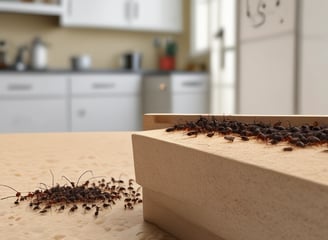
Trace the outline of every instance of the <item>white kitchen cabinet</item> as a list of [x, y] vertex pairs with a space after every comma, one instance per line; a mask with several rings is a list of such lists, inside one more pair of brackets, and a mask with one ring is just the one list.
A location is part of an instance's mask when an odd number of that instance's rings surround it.
[[158, 31], [167, 31], [180, 32], [182, 29], [182, 4], [180, 0], [131, 0], [131, 16], [130, 23], [132, 28], [139, 29]]
[[165, 32], [180, 32], [182, 29], [182, 4], [181, 0], [63, 0], [64, 12], [61, 20], [62, 26], [81, 27], [88, 27], [111, 28], [131, 30], [164, 31]]
[[0, 110], [1, 114], [0, 121], [0, 132], [48, 132], [67, 131], [68, 129], [67, 118], [67, 89], [65, 76], [57, 75], [35, 74], [21, 75], [23, 74], [0, 74]]
[[113, 131], [140, 130], [142, 118], [140, 100], [141, 75], [137, 74], [127, 74], [122, 73], [118, 74], [74, 74], [70, 77], [72, 93], [71, 100], [71, 127], [72, 131]]
[[0, 12], [8, 12], [17, 13], [32, 14], [47, 15], [51, 15], [58, 16], [62, 14], [63, 9], [60, 0], [58, 4], [48, 4], [36, 2], [30, 2], [32, 3], [26, 2], [15, 1], [7, 0], [0, 0]]
[[64, 13], [62, 17], [62, 25], [66, 26], [83, 27], [112, 27], [123, 28], [127, 26], [129, 17], [128, 15], [129, 11], [129, 0], [63, 0], [64, 8]]

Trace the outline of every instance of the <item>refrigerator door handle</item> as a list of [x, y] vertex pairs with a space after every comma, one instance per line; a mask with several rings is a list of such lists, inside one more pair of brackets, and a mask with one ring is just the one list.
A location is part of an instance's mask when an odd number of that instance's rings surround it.
[[226, 49], [225, 44], [225, 33], [224, 28], [220, 28], [217, 34], [216, 33], [216, 37], [220, 39], [221, 41], [220, 57], [221, 67], [221, 69], [224, 69], [225, 67], [225, 53]]

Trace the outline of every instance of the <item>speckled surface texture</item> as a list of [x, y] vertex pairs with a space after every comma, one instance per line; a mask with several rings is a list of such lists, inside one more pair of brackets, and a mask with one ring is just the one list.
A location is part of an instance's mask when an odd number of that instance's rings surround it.
[[[132, 151], [131, 132], [118, 132], [116, 133], [60, 133], [38, 134], [0, 134], [0, 184], [6, 184], [22, 192], [33, 191], [40, 187], [40, 183], [51, 185], [52, 179], [50, 169], [54, 174], [54, 183], [68, 184], [62, 177], [64, 175], [76, 182], [81, 173], [87, 170], [92, 170], [95, 176], [134, 178], [134, 169]], [[51, 239], [55, 240], [68, 239], [111, 239], [115, 240], [138, 239], [177, 239], [149, 223], [143, 221], [143, 208], [142, 203], [130, 211], [124, 210], [124, 201], [119, 202], [110, 209], [101, 211], [96, 219], [92, 213], [87, 213], [80, 208], [72, 214], [67, 211], [59, 212], [53, 209], [42, 215], [30, 209], [27, 202], [22, 202], [17, 206], [13, 203], [16, 198], [11, 198], [0, 201], [0, 235], [2, 239]], [[13, 191], [4, 187], [0, 187], [0, 197], [15, 195]], [[81, 180], [87, 180], [87, 176]]]

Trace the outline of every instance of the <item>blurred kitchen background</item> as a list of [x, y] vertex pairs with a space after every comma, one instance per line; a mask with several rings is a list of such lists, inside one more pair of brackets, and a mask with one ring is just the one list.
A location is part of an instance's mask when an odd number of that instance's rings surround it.
[[324, 25], [327, 19], [328, 1], [324, 0], [94, 0], [0, 0], [0, 133], [19, 132], [108, 131], [141, 130], [143, 113], [247, 114], [328, 114], [328, 28]]

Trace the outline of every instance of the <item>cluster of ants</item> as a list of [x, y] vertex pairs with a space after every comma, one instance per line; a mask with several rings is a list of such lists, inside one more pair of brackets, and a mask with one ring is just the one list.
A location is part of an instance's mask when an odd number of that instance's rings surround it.
[[[66, 176], [61, 176], [70, 184], [60, 185], [58, 184], [54, 185], [54, 180], [53, 181], [52, 188], [43, 183], [39, 183], [44, 187], [31, 192], [29, 192], [25, 195], [11, 187], [11, 186], [0, 184], [3, 187], [10, 188], [17, 193], [13, 196], [2, 197], [1, 200], [12, 198], [16, 198], [13, 204], [18, 205], [22, 202], [29, 202], [29, 207], [34, 211], [44, 214], [54, 208], [57, 212], [61, 212], [68, 208], [68, 213], [73, 213], [80, 207], [86, 212], [94, 211], [94, 216], [97, 217], [100, 211], [106, 209], [111, 208], [119, 200], [124, 199], [124, 210], [132, 210], [136, 204], [142, 203], [142, 200], [140, 191], [141, 187], [135, 188], [133, 179], [128, 179], [128, 184], [126, 187], [122, 179], [117, 180], [111, 176], [111, 181], [107, 182], [104, 178], [95, 182], [91, 182], [90, 180], [102, 177], [93, 177], [89, 179], [82, 184], [79, 185], [80, 178], [87, 173], [93, 173], [90, 169], [81, 174], [76, 183], [69, 180]], [[51, 170], [52, 178], [53, 180], [55, 178]]]
[[[310, 125], [308, 123], [301, 126], [283, 126], [281, 121], [272, 124], [268, 124], [261, 122], [256, 123], [256, 122], [250, 124], [232, 120], [227, 120], [219, 121], [214, 117], [210, 118], [201, 117], [196, 121], [191, 121], [181, 124], [177, 124], [172, 127], [167, 128], [165, 132], [181, 131], [185, 131], [188, 136], [196, 136], [201, 133], [206, 135], [208, 137], [212, 137], [216, 134], [223, 135], [228, 142], [233, 142], [237, 136], [244, 141], [249, 141], [251, 138], [261, 140], [267, 143], [274, 145], [280, 142], [286, 142], [294, 146], [302, 148], [315, 145], [322, 145], [328, 142], [328, 126], [321, 126], [316, 122]], [[283, 151], [292, 151], [293, 147], [284, 147]]]

